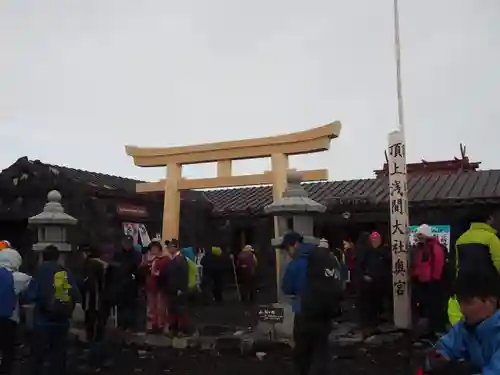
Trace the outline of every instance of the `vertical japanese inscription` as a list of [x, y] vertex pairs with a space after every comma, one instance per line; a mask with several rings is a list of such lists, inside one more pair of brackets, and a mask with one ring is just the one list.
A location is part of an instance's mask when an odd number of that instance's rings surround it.
[[391, 239], [392, 261], [393, 292], [394, 296], [394, 313], [395, 325], [400, 328], [410, 328], [411, 322], [408, 257], [408, 228], [409, 224], [408, 211], [406, 164], [406, 160], [404, 139], [401, 132], [397, 131], [390, 133], [389, 138], [388, 156], [389, 192], [390, 231]]

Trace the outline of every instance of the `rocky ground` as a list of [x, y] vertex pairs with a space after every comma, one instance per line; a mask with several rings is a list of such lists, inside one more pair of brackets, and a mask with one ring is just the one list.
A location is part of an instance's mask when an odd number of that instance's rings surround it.
[[[173, 349], [171, 340], [161, 336], [134, 336], [131, 343], [125, 345], [121, 339], [111, 335], [106, 345], [109, 356], [105, 367], [98, 372], [88, 366], [86, 346], [74, 339], [69, 347], [68, 375], [88, 374], [115, 374], [126, 375], [147, 373], [149, 375], [161, 374], [218, 375], [261, 375], [283, 373], [294, 373], [290, 346], [282, 343], [272, 344], [258, 338], [250, 328], [256, 325], [255, 307], [244, 306], [229, 302], [218, 306], [197, 306], [191, 313], [193, 325], [197, 327], [198, 337], [183, 343], [189, 346], [183, 349]], [[338, 375], [374, 374], [403, 375], [413, 374], [415, 366], [419, 363], [424, 348], [407, 345], [407, 341], [402, 334], [394, 331], [390, 326], [382, 327], [381, 332], [366, 342], [362, 342], [358, 329], [351, 319], [347, 319], [336, 326], [330, 337], [332, 344], [332, 373]], [[24, 345], [20, 351], [16, 375], [27, 375], [26, 363], [30, 352]], [[248, 343], [250, 338], [254, 345], [242, 345]]]

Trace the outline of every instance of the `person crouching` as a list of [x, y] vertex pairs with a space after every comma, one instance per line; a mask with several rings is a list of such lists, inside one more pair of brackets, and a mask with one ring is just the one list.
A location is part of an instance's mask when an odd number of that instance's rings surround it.
[[188, 289], [189, 271], [187, 261], [180, 251], [177, 239], [172, 239], [167, 247], [167, 251], [170, 257], [170, 259], [166, 267], [166, 285], [167, 305], [168, 309], [169, 335], [175, 337], [181, 336], [187, 333], [187, 318], [186, 311], [188, 295]]

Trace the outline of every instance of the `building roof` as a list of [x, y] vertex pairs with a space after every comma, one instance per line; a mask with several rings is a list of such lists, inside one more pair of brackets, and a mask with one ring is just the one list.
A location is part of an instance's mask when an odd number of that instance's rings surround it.
[[[83, 184], [101, 191], [113, 193], [117, 193], [122, 192], [128, 194], [136, 194], [136, 184], [144, 181], [88, 171], [62, 166], [44, 163], [39, 160], [29, 160], [26, 156], [18, 159], [15, 163], [0, 173], [0, 183], [4, 185], [17, 185], [19, 179], [29, 178], [33, 175], [37, 177], [47, 176], [47, 174], [51, 174], [55, 177], [61, 177], [75, 183]], [[202, 199], [206, 201], [205, 197], [201, 192], [193, 191], [188, 191], [182, 193], [182, 198], [193, 201]]]
[[[409, 199], [412, 204], [427, 204], [448, 201], [470, 202], [480, 200], [500, 200], [500, 170], [486, 170], [484, 171], [465, 171], [453, 173], [428, 173], [420, 175], [410, 175], [408, 179]], [[310, 183], [303, 184], [312, 199], [330, 207], [343, 201], [352, 201], [379, 204], [387, 203], [389, 199], [388, 188], [388, 181], [386, 177], [378, 177], [380, 178]], [[272, 203], [272, 188], [269, 186], [259, 187], [239, 188], [222, 190], [206, 191], [205, 195], [214, 205], [214, 211], [224, 214], [242, 212], [261, 212], [266, 205]]]

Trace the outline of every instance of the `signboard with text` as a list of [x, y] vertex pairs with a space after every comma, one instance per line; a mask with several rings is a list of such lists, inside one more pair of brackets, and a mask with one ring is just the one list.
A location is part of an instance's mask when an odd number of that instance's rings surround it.
[[406, 159], [404, 137], [401, 131], [394, 131], [389, 134], [388, 160], [389, 188], [390, 231], [391, 239], [393, 284], [394, 323], [397, 328], [410, 329], [412, 325], [411, 311], [410, 278], [408, 266], [409, 262], [408, 248], [409, 242], [408, 234], [409, 226], [407, 175]]
[[[429, 225], [433, 236], [438, 237], [439, 241], [450, 252], [451, 229], [451, 225]], [[409, 226], [409, 240], [411, 245], [416, 245], [416, 233], [419, 227], [418, 225]]]
[[284, 309], [282, 308], [270, 306], [260, 306], [258, 312], [258, 317], [260, 321], [262, 321], [270, 323], [282, 323], [284, 320]]

